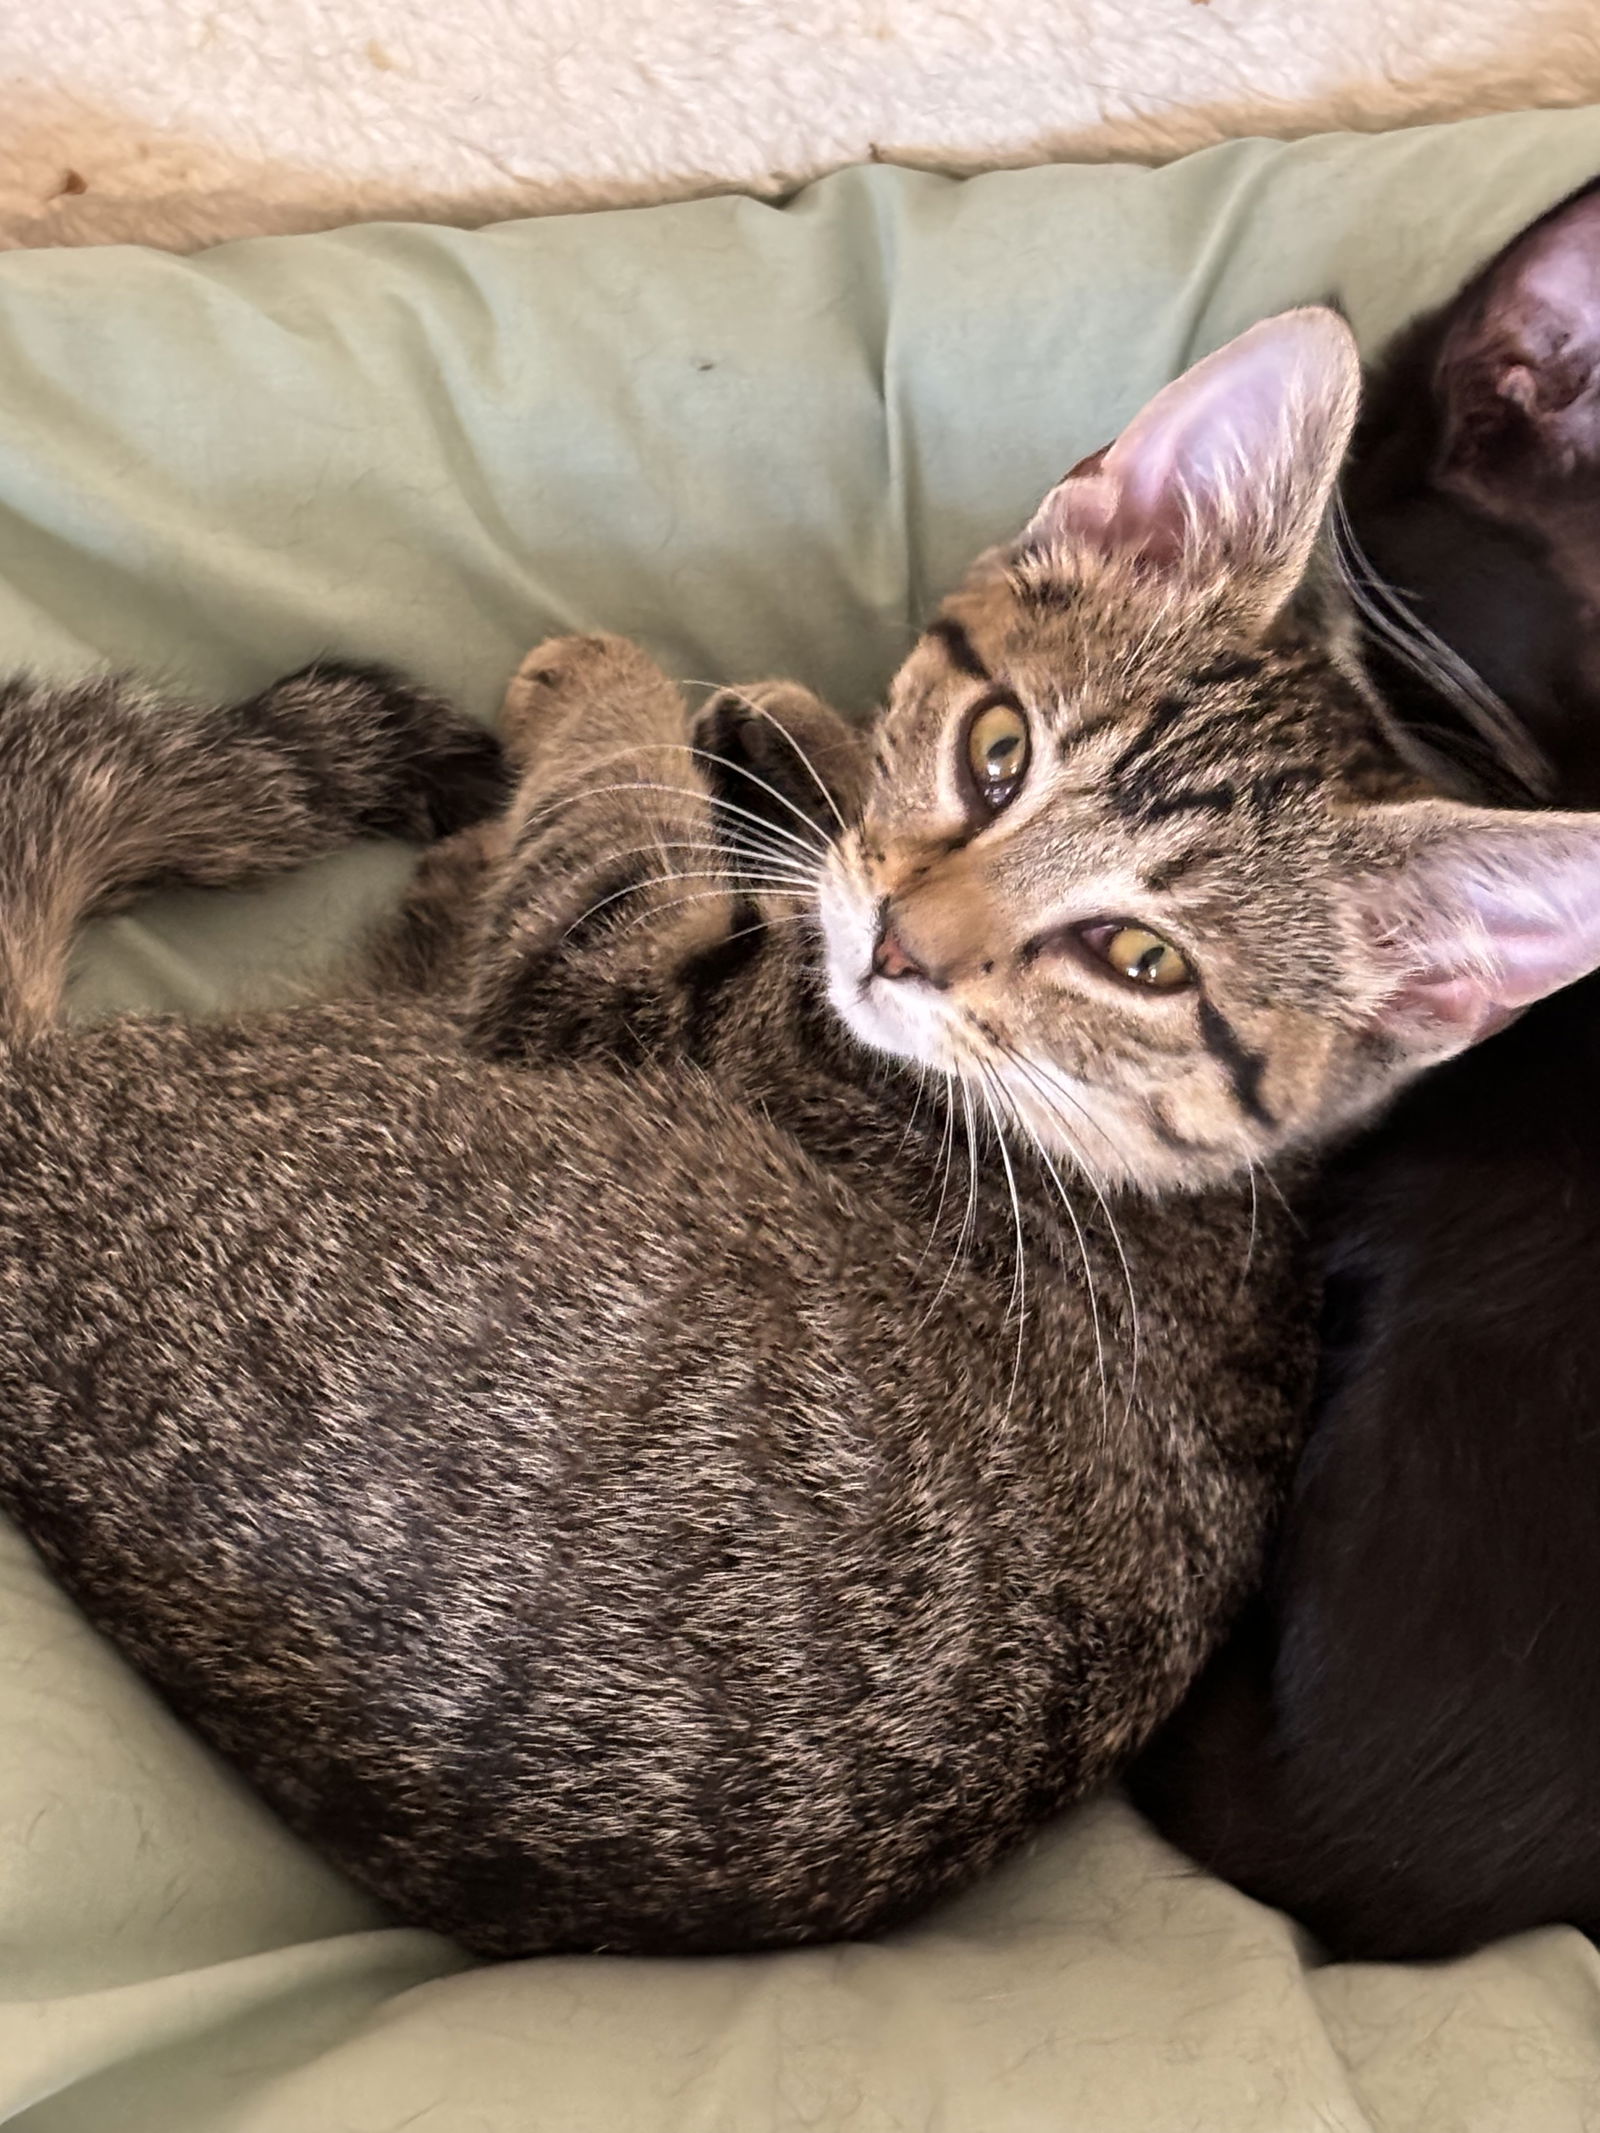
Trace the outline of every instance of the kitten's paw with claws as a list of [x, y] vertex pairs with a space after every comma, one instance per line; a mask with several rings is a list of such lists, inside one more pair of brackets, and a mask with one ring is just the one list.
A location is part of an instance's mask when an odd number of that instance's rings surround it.
[[575, 722], [590, 721], [591, 737], [599, 744], [615, 745], [645, 713], [646, 724], [656, 724], [663, 692], [670, 700], [672, 718], [681, 722], [682, 704], [675, 687], [650, 657], [628, 638], [598, 633], [557, 636], [545, 640], [526, 654], [508, 688], [502, 711], [502, 730], [509, 753], [524, 767], [560, 730], [569, 745], [580, 737], [574, 733]]
[[865, 754], [861, 736], [815, 694], [793, 682], [771, 680], [719, 691], [696, 716], [692, 730], [694, 745], [717, 762], [703, 764], [723, 799], [798, 832], [797, 813], [826, 836], [835, 835], [856, 804], [864, 774]]

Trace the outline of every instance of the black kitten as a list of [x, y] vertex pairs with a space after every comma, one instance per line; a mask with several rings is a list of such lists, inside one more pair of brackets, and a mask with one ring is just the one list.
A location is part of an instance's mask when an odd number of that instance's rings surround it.
[[[1600, 981], [1590, 978], [1428, 1078], [1334, 1168], [1318, 1218], [1329, 1277], [1324, 1396], [1264, 1594], [1134, 1777], [1134, 1797], [1164, 1832], [1209, 1867], [1304, 1921], [1334, 1953], [1376, 1959], [1446, 1956], [1520, 1929], [1563, 1920], [1600, 1932], [1600, 1342]], [[1372, 387], [1346, 492], [1354, 529], [1375, 569], [1523, 721], [1520, 746], [1487, 732], [1469, 696], [1424, 680], [1375, 640], [1374, 658], [1402, 716], [1460, 763], [1478, 768], [1480, 792], [1600, 806], [1600, 184], [1528, 230], [1450, 305], [1403, 336]]]

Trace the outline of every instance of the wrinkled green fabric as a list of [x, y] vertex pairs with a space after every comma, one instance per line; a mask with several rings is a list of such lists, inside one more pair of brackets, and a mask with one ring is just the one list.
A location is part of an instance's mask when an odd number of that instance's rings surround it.
[[[850, 707], [871, 701], [931, 597], [1169, 376], [1257, 316], [1301, 300], [1336, 297], [1371, 348], [1600, 164], [1600, 111], [1505, 117], [1398, 136], [1228, 145], [1164, 171], [1059, 168], [955, 183], [886, 169], [842, 173], [779, 210], [739, 200], [514, 225], [474, 235], [398, 226], [229, 246], [189, 261], [125, 250], [0, 257], [0, 636], [5, 662], [69, 674], [97, 661], [154, 668], [196, 691], [242, 691], [321, 652], [394, 661], [489, 716], [516, 657], [549, 630], [602, 626], [642, 636], [686, 679], [795, 673]], [[284, 1832], [84, 1626], [15, 1537], [0, 1535], [0, 2121], [43, 2133], [790, 2133], [1577, 2133], [1600, 2124], [1600, 1964], [1586, 1941], [1558, 1929], [1441, 1968], [1319, 1967], [1285, 1923], [1187, 1869], [1113, 1799], [1074, 1815], [1001, 1874], [917, 1928], [880, 1945], [693, 1965], [569, 1959], [478, 1970], [432, 1937], [395, 1930]], [[77, 1005], [204, 1008], [321, 961], [400, 880], [405, 855], [375, 847], [250, 897], [167, 897], [97, 929], [80, 970]]]

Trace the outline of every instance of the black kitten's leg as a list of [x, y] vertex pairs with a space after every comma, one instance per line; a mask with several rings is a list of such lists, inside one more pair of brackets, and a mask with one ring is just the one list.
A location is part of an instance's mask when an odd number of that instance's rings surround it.
[[0, 1032], [12, 1037], [36, 1034], [56, 1019], [71, 941], [81, 920], [161, 881], [221, 887], [284, 871], [368, 834], [432, 838], [474, 821], [500, 804], [508, 788], [499, 745], [491, 735], [384, 670], [320, 664], [242, 703], [221, 709], [169, 701], [129, 683], [102, 678], [65, 688], [18, 681], [0, 689]]

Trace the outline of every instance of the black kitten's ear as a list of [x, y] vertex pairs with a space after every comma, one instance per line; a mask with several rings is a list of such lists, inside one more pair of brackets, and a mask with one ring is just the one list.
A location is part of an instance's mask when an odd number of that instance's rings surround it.
[[1435, 370], [1436, 393], [1442, 416], [1440, 481], [1472, 501], [1492, 507], [1511, 491], [1545, 487], [1600, 467], [1600, 187], [1593, 187], [1515, 241], [1463, 300], [1443, 339]]
[[1050, 493], [1020, 539], [1019, 556], [1048, 572], [1075, 573], [1086, 566], [1127, 566], [1164, 594], [1209, 591], [1223, 578], [1264, 621], [1290, 598], [1306, 569], [1355, 417], [1360, 366], [1350, 328], [1332, 310], [1313, 306], [1264, 320], [1191, 368], [1148, 403], [1110, 447], [1080, 464]]

